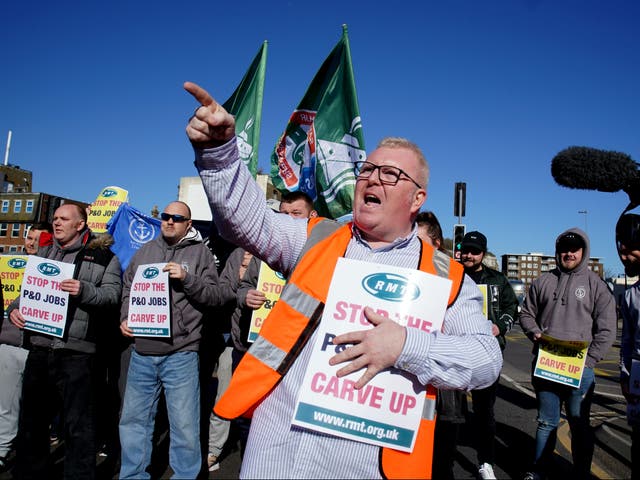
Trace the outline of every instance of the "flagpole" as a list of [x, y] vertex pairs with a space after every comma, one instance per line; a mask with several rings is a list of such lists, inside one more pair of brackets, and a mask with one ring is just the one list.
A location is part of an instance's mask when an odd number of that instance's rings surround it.
[[8, 161], [10, 148], [12, 136], [12, 132], [10, 129], [8, 132], [7, 142], [5, 152], [4, 161], [4, 165], [7, 166], [8, 165]]
[[291, 115], [283, 133], [278, 140], [271, 156], [271, 175], [274, 186], [281, 192], [301, 190], [313, 198], [315, 208], [321, 215], [331, 218], [339, 218], [351, 212], [355, 182], [353, 162], [366, 158], [363, 136], [346, 24], [342, 24], [342, 36], [321, 65], [298, 105]]

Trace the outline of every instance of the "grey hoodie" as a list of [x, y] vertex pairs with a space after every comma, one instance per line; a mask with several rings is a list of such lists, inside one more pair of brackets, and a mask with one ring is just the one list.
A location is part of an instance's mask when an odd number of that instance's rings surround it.
[[[595, 273], [588, 268], [590, 253], [590, 243], [587, 234], [578, 228], [572, 228], [559, 235], [556, 240], [556, 268], [535, 279], [528, 291], [520, 315], [520, 322], [525, 333], [531, 340], [536, 333], [544, 333], [557, 339], [590, 342], [586, 362], [586, 366], [591, 368], [604, 357], [615, 339], [617, 321], [615, 299], [604, 281]], [[567, 271], [562, 268], [557, 248], [558, 240], [568, 233], [573, 233], [581, 237], [585, 243], [582, 260], [573, 270]]]
[[171, 338], [135, 337], [135, 348], [137, 353], [145, 355], [165, 355], [180, 351], [198, 351], [201, 338], [203, 316], [209, 306], [216, 306], [220, 304], [220, 294], [218, 284], [218, 276], [213, 255], [207, 247], [202, 243], [201, 238], [195, 229], [191, 229], [184, 238], [174, 245], [168, 245], [161, 235], [141, 247], [134, 255], [123, 276], [123, 285], [121, 315], [121, 322], [128, 318], [129, 301], [131, 284], [138, 266], [151, 263], [174, 262], [182, 265], [187, 271], [184, 281], [170, 279], [171, 323]]

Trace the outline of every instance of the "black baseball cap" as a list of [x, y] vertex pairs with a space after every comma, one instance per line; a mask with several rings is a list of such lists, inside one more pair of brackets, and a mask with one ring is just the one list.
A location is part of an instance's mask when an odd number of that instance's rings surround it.
[[473, 248], [480, 250], [483, 252], [487, 252], [487, 240], [485, 236], [481, 232], [477, 231], [473, 231], [466, 233], [461, 243], [461, 249], [463, 250]]
[[559, 237], [556, 243], [556, 251], [561, 252], [576, 251], [581, 248], [585, 248], [586, 245], [584, 239], [579, 235], [573, 232], [569, 232]]

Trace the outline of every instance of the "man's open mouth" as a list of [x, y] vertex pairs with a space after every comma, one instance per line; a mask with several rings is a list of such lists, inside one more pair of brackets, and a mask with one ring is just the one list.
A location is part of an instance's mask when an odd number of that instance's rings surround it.
[[380, 204], [381, 202], [379, 198], [374, 195], [370, 194], [368, 194], [364, 196], [365, 204], [375, 203], [376, 204]]

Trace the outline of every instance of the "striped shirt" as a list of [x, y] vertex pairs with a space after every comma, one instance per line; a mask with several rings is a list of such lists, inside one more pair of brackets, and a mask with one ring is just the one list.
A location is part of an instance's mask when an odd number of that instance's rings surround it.
[[[240, 476], [246, 478], [381, 478], [379, 467], [379, 447], [304, 429], [291, 424], [295, 405], [311, 354], [315, 338], [314, 334], [282, 380], [256, 410], [253, 418]], [[219, 231], [224, 237], [249, 251], [278, 271], [289, 275], [307, 238], [306, 221], [275, 213], [266, 206], [264, 195], [238, 156], [235, 138], [223, 146], [196, 152], [196, 164], [211, 206], [213, 218]], [[466, 275], [458, 299], [446, 312], [441, 332], [428, 333], [414, 328], [406, 329], [406, 342], [394, 366], [415, 375], [423, 385], [429, 383], [438, 388], [469, 390], [489, 386], [496, 380], [502, 366], [502, 358], [498, 342], [492, 334], [491, 323], [482, 315], [482, 295], [475, 284]], [[381, 248], [371, 248], [355, 229], [345, 254], [347, 258], [409, 268], [417, 268], [420, 256], [420, 242], [414, 228], [410, 235]]]

